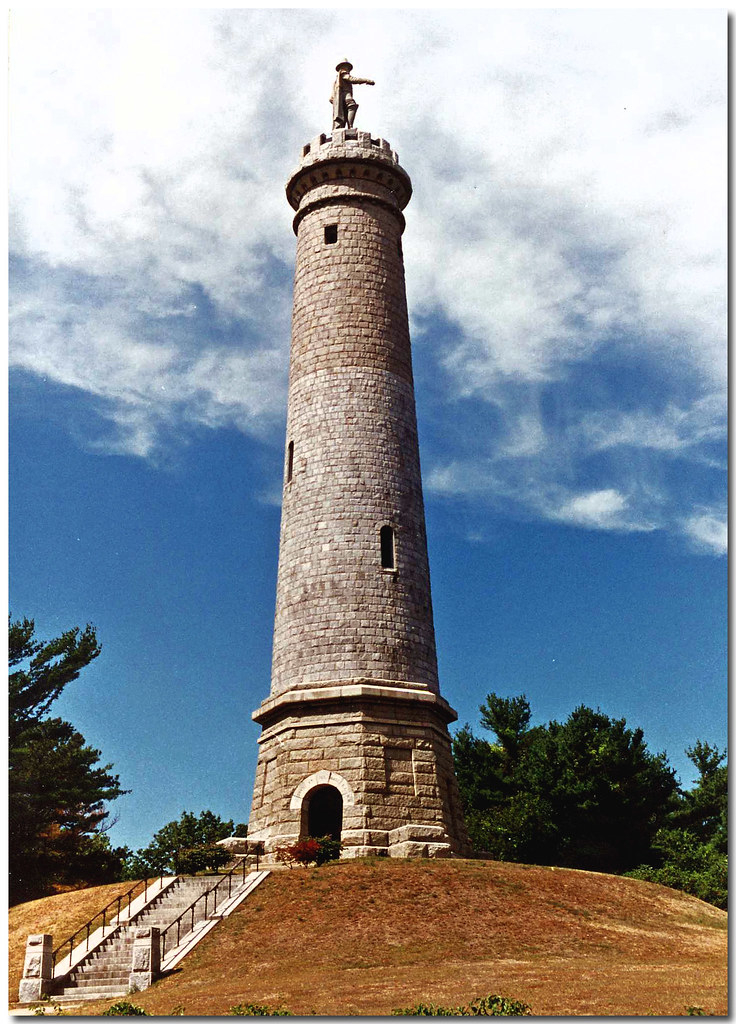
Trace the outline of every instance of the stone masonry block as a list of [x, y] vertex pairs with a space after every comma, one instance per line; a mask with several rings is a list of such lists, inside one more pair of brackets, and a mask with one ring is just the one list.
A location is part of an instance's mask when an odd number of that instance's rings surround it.
[[451, 847], [449, 843], [444, 844], [413, 842], [408, 841], [393, 845], [388, 847], [388, 853], [390, 857], [402, 858], [446, 858], [452, 855]]
[[156, 978], [160, 972], [160, 928], [151, 926], [149, 927], [139, 927], [134, 930], [134, 936], [129, 983], [131, 991], [140, 991], [150, 986]]
[[23, 975], [19, 985], [18, 1000], [21, 1003], [35, 1002], [49, 992], [52, 984], [53, 970], [52, 958], [53, 942], [52, 934], [30, 934], [27, 939], [24, 962]]
[[443, 826], [439, 825], [431, 825], [409, 824], [390, 831], [388, 838], [389, 844], [392, 845], [410, 840], [428, 842], [443, 842], [448, 840]]

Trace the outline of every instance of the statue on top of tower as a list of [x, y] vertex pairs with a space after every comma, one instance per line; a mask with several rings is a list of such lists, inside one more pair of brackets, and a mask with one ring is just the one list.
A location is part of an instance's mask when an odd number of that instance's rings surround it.
[[337, 76], [330, 99], [333, 109], [333, 129], [352, 128], [354, 123], [358, 105], [353, 97], [352, 86], [356, 84], [363, 84], [374, 85], [375, 81], [365, 78], [354, 77], [349, 74], [353, 66], [348, 60], [343, 60], [336, 66]]

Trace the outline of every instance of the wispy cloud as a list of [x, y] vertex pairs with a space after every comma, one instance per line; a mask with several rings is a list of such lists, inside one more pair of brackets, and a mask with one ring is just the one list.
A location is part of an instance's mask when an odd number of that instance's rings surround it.
[[575, 496], [564, 502], [557, 510], [555, 517], [564, 522], [589, 528], [601, 529], [650, 530], [652, 526], [646, 523], [636, 523], [627, 517], [628, 503], [627, 498], [612, 487], [601, 490], [593, 491]]
[[685, 453], [690, 449], [696, 454], [703, 442], [723, 440], [728, 419], [724, 396], [714, 393], [693, 401], [686, 409], [670, 403], [658, 412], [643, 409], [627, 412], [616, 410], [599, 411], [585, 415], [580, 422], [581, 433], [594, 449], [599, 451], [619, 447], [645, 448], [660, 452]]
[[715, 514], [711, 512], [702, 512], [686, 519], [683, 523], [683, 531], [696, 549], [720, 555], [726, 554], [728, 547], [728, 525], [726, 516], [722, 514]]
[[45, 273], [42, 281], [18, 282], [10, 316], [14, 367], [97, 399], [97, 409], [116, 429], [89, 442], [100, 450], [152, 458], [162, 442], [159, 431], [165, 426], [167, 437], [189, 424], [211, 428], [233, 426], [261, 438], [283, 420], [286, 373], [285, 347], [262, 348], [257, 346], [218, 344], [212, 337], [212, 324], [194, 324], [198, 310], [194, 303], [167, 310], [159, 308], [153, 321], [113, 289], [100, 290], [97, 281], [93, 285], [99, 304], [74, 293], [67, 281], [56, 287], [52, 275]]
[[235, 10], [14, 12], [11, 19], [11, 250], [14, 257], [10, 365], [89, 397], [111, 425], [99, 448], [148, 458], [191, 428], [230, 426], [279, 443], [284, 407], [294, 238], [282, 187], [303, 142], [330, 124], [327, 97], [334, 64], [350, 40], [350, 60], [379, 84], [359, 91], [359, 123], [393, 142], [415, 185], [405, 242], [408, 290], [418, 348], [443, 387], [432, 417], [463, 415], [467, 436], [423, 450], [429, 489], [592, 528], [681, 530], [704, 550], [719, 550], [699, 509], [711, 506], [714, 483], [671, 484], [661, 459], [681, 458], [716, 471], [723, 458], [725, 369], [725, 16], [716, 11], [468, 11], [463, 14], [428, 11]]

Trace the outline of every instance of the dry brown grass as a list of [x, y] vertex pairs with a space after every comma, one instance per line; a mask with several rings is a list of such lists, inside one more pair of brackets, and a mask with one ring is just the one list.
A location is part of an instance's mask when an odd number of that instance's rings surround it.
[[[156, 1015], [167, 1015], [180, 1004], [188, 1015], [221, 1015], [239, 1001], [286, 1006], [298, 1015], [389, 1015], [392, 1009], [421, 1001], [457, 1005], [493, 992], [528, 1002], [536, 1015], [678, 1015], [694, 1004], [719, 1015], [727, 1013], [726, 913], [693, 898], [656, 885], [602, 874], [483, 861], [414, 861], [370, 860], [273, 873], [238, 910], [211, 932], [174, 973], [134, 999]], [[103, 1006], [88, 1006], [84, 1012], [98, 1014]]]
[[29, 934], [51, 933], [56, 947], [117, 896], [128, 892], [134, 883], [127, 881], [69, 892], [24, 903], [11, 908], [9, 912], [9, 991], [12, 997], [17, 994], [19, 981], [22, 974], [26, 940]]

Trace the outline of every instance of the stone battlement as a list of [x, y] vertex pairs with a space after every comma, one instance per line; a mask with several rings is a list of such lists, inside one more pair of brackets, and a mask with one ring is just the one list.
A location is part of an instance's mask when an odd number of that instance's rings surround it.
[[372, 137], [370, 133], [352, 129], [333, 130], [332, 135], [320, 134], [303, 147], [300, 164], [291, 176], [286, 188], [287, 198], [293, 209], [299, 210], [303, 197], [313, 189], [325, 183], [351, 183], [351, 188], [359, 181], [372, 181], [381, 185], [396, 198], [392, 200], [402, 210], [411, 198], [412, 187], [409, 176], [399, 163], [398, 154], [385, 139]]
[[372, 138], [370, 132], [366, 132], [355, 129], [335, 129], [330, 137], [323, 133], [313, 139], [302, 148], [302, 159], [301, 166], [305, 165], [310, 157], [312, 161], [321, 159], [326, 155], [332, 157], [332, 153], [323, 152], [324, 147], [345, 147], [349, 151], [357, 147], [380, 152], [382, 156], [387, 157], [397, 164], [399, 163], [398, 155], [386, 140], [381, 138]]

